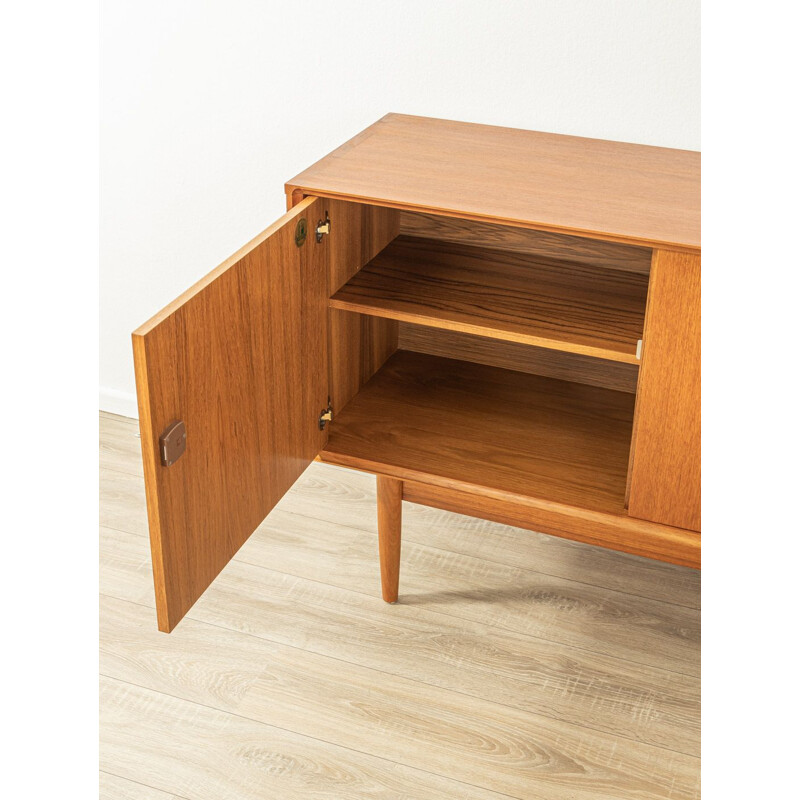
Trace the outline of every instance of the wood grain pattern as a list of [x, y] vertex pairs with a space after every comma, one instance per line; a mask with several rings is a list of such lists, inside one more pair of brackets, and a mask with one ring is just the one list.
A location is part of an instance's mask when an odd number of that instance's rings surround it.
[[[187, 616], [174, 636], [165, 637], [152, 627], [152, 612], [151, 607], [103, 593], [100, 598], [100, 675], [146, 686], [152, 689], [224, 711], [236, 712], [246, 694], [263, 672], [265, 664], [284, 646], [259, 638], [249, 641], [241, 635], [224, 628], [215, 631], [211, 625], [200, 623]], [[137, 575], [131, 575], [132, 583]], [[126, 592], [117, 590], [118, 595]]]
[[[102, 585], [127, 602], [125, 612], [113, 598], [103, 599], [101, 612], [113, 615], [115, 627], [103, 627], [102, 661], [104, 673], [140, 684], [143, 671], [150, 675], [145, 684], [163, 691], [170, 680], [174, 694], [221, 708], [231, 709], [252, 682], [252, 665], [268, 663], [278, 644], [326, 656], [339, 663], [353, 663], [614, 735], [622, 741], [632, 739], [691, 755], [699, 755], [699, 612], [536, 573], [530, 569], [507, 569], [488, 561], [465, 558], [422, 545], [413, 545], [406, 551], [403, 599], [390, 608], [376, 598], [375, 531], [361, 532], [338, 525], [324, 526], [331, 538], [319, 536], [319, 524], [306, 517], [285, 514], [248, 542], [245, 562], [239, 554], [179, 627], [180, 637], [159, 637], [151, 625], [144, 630], [153, 603], [148, 583], [146, 541], [134, 535], [104, 530], [101, 558]], [[200, 622], [240, 635], [218, 634], [217, 643], [229, 655], [212, 662], [212, 647], [193, 648]], [[132, 607], [137, 610], [136, 630], [127, 632]], [[297, 558], [297, 542], [305, 543], [305, 558]], [[255, 636], [255, 642], [241, 641], [241, 636]]]
[[[406, 502], [403, 509], [403, 539], [408, 562], [410, 548], [421, 545], [514, 569], [534, 569], [538, 572], [592, 586], [598, 586], [665, 603], [697, 608], [699, 604], [700, 571], [585, 544], [477, 518]], [[303, 475], [273, 513], [289, 512], [322, 521], [326, 526], [340, 525], [374, 534], [374, 477], [370, 474], [315, 462]], [[345, 553], [349, 548], [343, 545], [340, 550]], [[303, 551], [303, 545], [298, 541], [298, 550]]]
[[[651, 765], [651, 782], [686, 788], [688, 775], [697, 776], [697, 759], [675, 762], [671, 750], [694, 755], [698, 748], [699, 620], [690, 591], [699, 587], [695, 572], [409, 504], [404, 507], [404, 590], [400, 605], [386, 607], [377, 596], [378, 575], [375, 560], [375, 480], [372, 476], [314, 463], [213, 584], [171, 638], [160, 636], [152, 627], [152, 598], [146, 531], [134, 501], [136, 477], [119, 456], [120, 476], [133, 484], [126, 493], [104, 491], [112, 470], [101, 470], [102, 501], [119, 506], [109, 515], [136, 535], [104, 530], [101, 545], [101, 588], [107, 594], [126, 597], [147, 607], [109, 600], [102, 601], [102, 668], [116, 679], [188, 701], [164, 714], [135, 704], [130, 694], [104, 695], [103, 767], [174, 792], [180, 781], [192, 786], [191, 797], [216, 796], [212, 765], [235, 773], [226, 786], [240, 796], [292, 796], [293, 786], [306, 796], [388, 797], [465, 797], [469, 787], [406, 765], [387, 765], [374, 755], [392, 749], [393, 762], [422, 758], [431, 765], [455, 748], [448, 765], [463, 779], [476, 762], [467, 737], [456, 740], [451, 734], [481, 728], [485, 712], [490, 714], [489, 739], [503, 742], [507, 706], [522, 712], [531, 729], [518, 727], [522, 742], [541, 742], [566, 758], [597, 765], [595, 731], [612, 734], [618, 767], [630, 771], [630, 783], [608, 780], [620, 798], [651, 795], [631, 767], [631, 740], [660, 745]], [[208, 709], [250, 697], [277, 709], [263, 734], [257, 726], [247, 744], [274, 754], [280, 773], [247, 771], [230, 743], [243, 741], [225, 713], [216, 718], [214, 737], [204, 735], [197, 722]], [[393, 708], [406, 691], [395, 676], [449, 691], [421, 694], [408, 710], [420, 747], [415, 751]], [[479, 757], [482, 782], [523, 780], [525, 761], [512, 767], [501, 749]], [[296, 750], [272, 737], [277, 721], [299, 732], [314, 726], [313, 736], [298, 735]], [[560, 781], [578, 795], [593, 778], [564, 772]], [[349, 768], [351, 756], [376, 775], [376, 782], [358, 782]], [[328, 784], [324, 764], [337, 763], [351, 781]], [[650, 600], [607, 586], [676, 598], [684, 606]], [[360, 686], [373, 669], [385, 674], [366, 693]], [[325, 693], [336, 701], [328, 713], [315, 710]], [[537, 572], [542, 567], [586, 582], [558, 579]], [[417, 715], [422, 699], [431, 708], [430, 725]], [[569, 723], [565, 739], [547, 717]], [[448, 548], [473, 549], [480, 558], [466, 557]], [[438, 714], [443, 702], [452, 702], [453, 714]], [[427, 737], [438, 737], [432, 753], [426, 752]], [[360, 716], [365, 703], [381, 714]], [[251, 681], [262, 664], [264, 681]]]
[[[414, 768], [515, 797], [547, 797], [555, 800], [598, 799], [616, 800], [639, 793], [652, 798], [694, 797], [698, 790], [695, 758], [627, 741], [623, 747], [613, 738], [509, 707], [472, 699], [466, 708], [462, 697], [444, 690], [354, 665], [340, 675], [332, 675], [325, 662], [311, 656], [298, 665], [297, 657], [275, 661], [244, 699], [240, 711], [259, 720], [270, 720], [309, 736], [317, 735], [344, 747], [360, 742], [384, 759], [396, 759]], [[670, 787], [663, 786], [652, 770], [663, 759], [676, 780]]]
[[636, 364], [636, 342], [642, 335], [648, 277], [637, 274], [596, 268], [576, 263], [401, 236], [388, 246], [331, 297], [331, 307], [393, 319]]
[[[330, 393], [335, 413], [339, 412], [397, 348], [398, 326], [396, 321], [329, 310]], [[388, 209], [360, 204], [329, 200], [326, 207], [330, 214], [332, 228], [339, 235], [331, 243], [329, 269], [329, 295], [336, 291], [395, 237], [398, 230], [397, 212]]]
[[172, 793], [161, 791], [134, 781], [129, 780], [104, 772], [100, 772], [100, 800], [188, 800]]
[[[600, 779], [603, 750], [613, 744], [614, 738], [473, 698], [466, 703], [461, 695], [352, 664], [344, 671], [335, 660], [307, 653], [300, 660], [295, 649], [193, 621], [179, 643], [167, 649], [161, 640], [146, 641], [144, 656], [137, 651], [132, 640], [144, 609], [117, 602], [105, 604], [121, 615], [111, 625], [124, 636], [119, 644], [111, 638], [105, 664], [114, 681], [152, 688], [164, 698], [194, 699], [206, 684], [206, 674], [217, 674], [224, 684], [236, 673], [217, 668], [218, 649], [224, 648], [233, 663], [248, 646], [262, 655], [262, 669], [236, 703], [236, 717], [265, 725], [264, 730], [253, 727], [252, 734], [284, 753], [306, 748], [306, 758], [316, 750], [317, 759], [343, 758], [343, 766], [359, 758], [358, 750], [378, 751], [383, 756], [361, 756], [362, 765], [380, 765], [382, 758], [408, 765], [401, 776], [383, 778], [396, 791], [410, 791], [416, 775], [427, 773], [434, 797], [447, 788], [461, 798], [462, 782], [490, 791], [493, 786], [507, 791], [516, 782], [515, 796], [524, 796], [524, 784], [561, 780], [565, 785], [555, 791], [578, 791]], [[632, 771], [626, 779], [609, 780], [624, 798], [633, 786], [643, 789], [648, 784], [636, 775], [637, 762], [646, 757], [665, 759], [672, 770], [691, 785], [696, 763], [694, 758], [624, 740], [617, 744], [617, 769]], [[543, 747], [561, 756], [547, 766], [509, 757], [508, 742]], [[136, 727], [149, 729], [159, 747], [174, 756], [183, 749], [158, 731], [165, 719], [155, 708], [152, 722], [149, 715]], [[156, 767], [161, 758], [154, 753], [145, 766], [153, 783], [185, 789], [185, 784], [174, 784]], [[174, 716], [171, 726], [181, 740], [191, 729], [191, 705]], [[104, 732], [104, 749], [112, 749], [122, 735], [119, 717], [112, 717]], [[127, 717], [128, 708], [116, 709], [131, 698], [130, 694], [104, 694], [103, 702]], [[198, 757], [193, 751], [176, 775], [185, 778], [199, 769]], [[216, 752], [205, 739], [201, 724], [195, 752]], [[217, 736], [227, 743], [226, 713], [216, 713], [223, 724]], [[577, 761], [585, 767], [577, 780], [566, 765]], [[296, 765], [287, 765], [283, 780], [304, 773]], [[320, 790], [326, 789], [324, 771], [309, 783]], [[205, 706], [216, 708], [216, 696], [207, 692]], [[415, 725], [418, 741], [415, 748], [407, 730]], [[368, 788], [355, 783], [351, 790], [358, 796]], [[431, 769], [450, 754], [450, 763]], [[130, 762], [120, 770], [134, 775]], [[114, 684], [104, 679], [105, 691]], [[474, 735], [482, 726], [484, 737]], [[263, 790], [279, 787], [265, 783]], [[487, 739], [499, 747], [486, 747]]]
[[332, 230], [336, 229], [340, 235], [331, 241], [329, 264], [329, 295], [334, 294], [366, 264], [376, 256], [399, 234], [399, 215], [395, 210], [363, 204], [329, 200], [324, 204], [330, 215]]
[[380, 567], [382, 598], [388, 603], [396, 603], [398, 598], [399, 576], [401, 549], [402, 507], [403, 492], [402, 481], [379, 474], [376, 478], [377, 488], [377, 513]]
[[589, 356], [495, 339], [404, 322], [399, 324], [397, 348], [518, 371], [526, 373], [632, 393], [636, 391], [638, 372], [637, 365], [604, 360]]
[[[133, 530], [147, 535], [148, 531], [146, 503], [146, 499], [142, 476], [108, 470], [105, 474], [100, 489], [100, 510], [99, 521], [101, 525], [122, 530]], [[141, 465], [141, 449], [137, 439], [137, 459]]]
[[632, 452], [629, 501], [629, 513], [633, 516], [696, 531], [700, 531], [701, 422], [700, 418], [701, 354], [700, 316], [701, 312], [700, 257], [661, 251], [654, 252], [637, 398], [635, 447]]
[[483, 493], [459, 491], [450, 487], [405, 480], [404, 484], [404, 499], [408, 501], [532, 530], [688, 567], [700, 568], [700, 537], [698, 533], [629, 517], [621, 512], [614, 513], [602, 512], [528, 498], [511, 496], [502, 492]]
[[146, 529], [142, 534], [130, 533], [100, 526], [100, 579], [99, 584], [100, 594], [125, 600], [148, 607], [151, 611], [150, 630], [158, 632], [152, 625], [152, 611], [156, 605], [152, 588], [152, 568]]
[[287, 211], [291, 210], [303, 200], [305, 196], [302, 190], [298, 189], [291, 189], [287, 187], [286, 194], [286, 201]]
[[[452, 791], [457, 798], [472, 785], [477, 791], [491, 792], [493, 788], [515, 797], [526, 797], [526, 787], [536, 787], [548, 797], [587, 797], [593, 789], [600, 796], [626, 797], [650, 789], [662, 771], [646, 779], [640, 772], [644, 762], [664, 759], [663, 771], [672, 772], [678, 785], [675, 796], [692, 796], [697, 759], [633, 742], [618, 742], [615, 762], [606, 761], [607, 749], [614, 748], [614, 738], [476, 699], [465, 702], [460, 695], [353, 664], [344, 671], [329, 659], [306, 653], [302, 659], [290, 648], [272, 645], [262, 673], [237, 706], [237, 717], [266, 727], [250, 731], [266, 746], [267, 742], [282, 753], [306, 749], [307, 759], [313, 752], [326, 763], [339, 756], [344, 770], [366, 748], [376, 755], [361, 757], [363, 766], [398, 761], [407, 768], [384, 777], [386, 796], [390, 787], [406, 796], [425, 773], [432, 789]], [[120, 661], [121, 672], [134, 683], [157, 683], [180, 697], [186, 689], [179, 676], [187, 671], [213, 668], [213, 631], [207, 631], [172, 657], [176, 670], [176, 677], [152, 675], [135, 661], [129, 666]], [[172, 723], [181, 739], [191, 724], [190, 707], [178, 713]], [[177, 774], [184, 777], [200, 767], [193, 752]], [[215, 751], [206, 740], [201, 711], [197, 750]], [[217, 736], [226, 741], [232, 721], [218, 711], [217, 718], [223, 725]], [[147, 719], [142, 727], [156, 733], [165, 718], [156, 711], [154, 722]], [[181, 751], [162, 734], [155, 739], [168, 754]], [[310, 785], [324, 791], [326, 774], [306, 777]], [[286, 765], [285, 778], [304, 773], [300, 765]], [[131, 696], [106, 695], [104, 701], [120, 705]], [[368, 789], [355, 782], [351, 792], [360, 797]], [[550, 754], [548, 759], [533, 757], [544, 748]], [[156, 774], [153, 780], [163, 786], [165, 776]], [[121, 720], [113, 719], [116, 736]], [[266, 783], [261, 791], [279, 788]], [[233, 638], [222, 632], [221, 641]], [[410, 730], [416, 727], [416, 744]]]
[[[700, 572], [663, 562], [625, 554], [519, 528], [428, 507], [407, 503], [404, 508], [404, 542], [422, 544], [515, 568], [535, 566], [537, 571], [592, 585], [597, 585], [664, 602], [695, 608], [699, 605]], [[330, 530], [338, 524], [373, 534], [375, 521], [375, 482], [372, 474], [316, 463], [307, 469], [271, 514], [275, 515], [285, 511], [322, 521]], [[147, 525], [139, 441], [136, 421], [103, 413], [101, 417], [103, 426], [101, 465], [103, 472], [100, 495], [102, 524], [147, 536]], [[105, 459], [109, 446], [124, 446], [125, 455], [110, 466]], [[308, 549], [306, 543], [298, 541], [296, 558], [300, 558]], [[104, 441], [107, 430], [111, 441]], [[342, 554], [349, 548], [342, 546]]]
[[648, 274], [651, 266], [651, 250], [647, 248], [623, 245], [617, 243], [574, 236], [563, 235], [473, 220], [468, 220], [420, 212], [399, 211], [399, 234], [461, 244], [581, 263], [607, 269], [613, 269]]
[[435, 800], [457, 797], [467, 800], [501, 800], [501, 795], [326, 742], [247, 717], [210, 708], [126, 683], [104, 678], [101, 682], [101, 765], [112, 764], [125, 775], [140, 775], [160, 788], [191, 798], [235, 798], [243, 800], [262, 800], [268, 798], [339, 800], [343, 797], [386, 800], [402, 797], [429, 797]]
[[[318, 757], [346, 759], [361, 751], [408, 766], [412, 780], [417, 769], [451, 780], [450, 790], [457, 792], [461, 782], [525, 797], [525, 783], [547, 787], [552, 781], [555, 792], [602, 792], [601, 775], [618, 797], [635, 796], [669, 774], [689, 797], [698, 766], [695, 758], [569, 724], [520, 709], [518, 704], [498, 704], [350, 662], [344, 670], [341, 661], [188, 619], [171, 645], [146, 627], [145, 609], [112, 600], [103, 604], [106, 614], [113, 613], [107, 624], [102, 668], [115, 680], [150, 687], [161, 694], [195, 702], [206, 693], [201, 708], [218, 708], [220, 702], [234, 704], [236, 716], [269, 726], [255, 734], [281, 751], [315, 743]], [[165, 718], [157, 712], [136, 720], [126, 696], [103, 696], [109, 712], [125, 715], [126, 725], [140, 732], [144, 741], [154, 742], [167, 753], [177, 754], [189, 744], [182, 737], [192, 734], [194, 716], [189, 708], [175, 715], [164, 732]], [[485, 682], [494, 683], [488, 674], [509, 659], [509, 669], [522, 657], [532, 670], [542, 669], [527, 648], [521, 653], [496, 651], [488, 626], [489, 640], [471, 657], [486, 660]], [[193, 748], [176, 774], [185, 778], [195, 773], [205, 786], [210, 777], [199, 756], [215, 752], [200, 725]], [[135, 774], [135, 761], [116, 748], [104, 756], [120, 773]], [[160, 757], [155, 753], [140, 762], [150, 782], [163, 787], [165, 774], [157, 767]], [[118, 717], [105, 718], [104, 749], [114, 748], [123, 723]], [[395, 636], [404, 628], [376, 620], [373, 638]], [[361, 636], [367, 620], [351, 617], [349, 636]], [[526, 757], [529, 748], [552, 753], [545, 762]], [[652, 761], [652, 775], [645, 780], [640, 773], [643, 761]], [[430, 641], [433, 648], [446, 644], [441, 632]], [[614, 748], [615, 762], [604, 762], [605, 748]], [[216, 732], [223, 741], [228, 737], [230, 721]], [[248, 667], [261, 661], [261, 673], [252, 677]], [[324, 789], [324, 773], [308, 785]], [[294, 616], [305, 615], [307, 603], [302, 601]], [[574, 678], [570, 695], [583, 694]], [[645, 703], [659, 707], [659, 697], [650, 696]], [[242, 658], [242, 683], [235, 664]], [[169, 731], [182, 742], [178, 748], [168, 735]], [[300, 765], [287, 765], [288, 778]], [[414, 640], [405, 636], [406, 647], [415, 647]], [[228, 687], [221, 702], [218, 686]], [[565, 660], [561, 668], [575, 669]], [[416, 747], [410, 730], [416, 729]], [[220, 648], [227, 654], [220, 663]], [[459, 672], [455, 661], [450, 671]], [[543, 658], [548, 659], [546, 643]]]
[[[604, 704], [611, 698], [587, 692], [585, 702], [603, 704], [603, 715], [552, 698], [554, 676], [549, 669], [539, 674], [529, 658], [549, 651], [546, 641], [569, 649], [557, 651], [568, 659], [576, 657], [575, 650], [637, 664], [639, 678], [626, 671], [632, 685], [652, 686], [645, 668], [694, 676], [699, 672], [695, 659], [700, 634], [699, 611], [630, 595], [626, 587], [620, 591], [541, 573], [532, 557], [513, 567], [429, 546], [423, 517], [409, 515], [416, 506], [404, 501], [405, 526], [414, 539], [403, 539], [403, 590], [398, 604], [418, 612], [385, 609], [385, 613], [398, 613], [396, 628], [386, 616], [369, 617], [384, 632], [386, 625], [402, 639], [401, 629], [408, 625], [407, 633], [427, 631], [435, 638], [388, 670], [425, 678], [478, 696], [536, 711], [690, 753], [695, 752], [694, 728], [686, 716], [665, 726], [636, 723], [637, 735], [629, 727], [636, 713], [631, 706], [612, 724], [613, 710]], [[344, 603], [355, 614], [382, 613], [377, 589], [379, 577], [375, 562], [375, 521], [369, 531], [356, 532], [342, 525], [326, 524], [326, 538], [321, 541], [312, 518], [300, 514], [276, 511], [276, 520], [265, 522], [263, 534], [242, 554], [248, 564], [327, 584], [363, 595], [364, 605], [337, 595], [334, 604]], [[492, 662], [511, 683], [491, 695], [479, 687]], [[480, 640], [509, 654], [518, 653], [532, 673], [511, 658], [493, 662], [490, 649], [485, 663], [478, 658]], [[348, 650], [359, 663], [358, 653], [372, 650], [377, 641], [365, 636]], [[391, 663], [393, 634], [378, 656], [383, 669]], [[600, 676], [599, 662], [581, 659], [579, 667]], [[462, 662], [470, 677], [450, 676], [450, 667]], [[447, 651], [436, 657], [437, 635], [449, 643]], [[439, 667], [412, 664], [414, 658], [437, 660]], [[607, 666], [606, 683], [620, 665]], [[555, 683], [565, 689], [571, 671]], [[465, 620], [482, 627], [475, 629], [462, 627]], [[522, 643], [518, 636], [533, 637], [537, 642]], [[676, 730], [679, 725], [690, 726], [683, 736]], [[264, 620], [263, 632], [269, 636], [269, 618]], [[444, 524], [441, 539], [454, 527]], [[344, 617], [334, 624], [347, 625]], [[662, 679], [675, 686], [669, 676]]]
[[329, 308], [330, 393], [335, 415], [343, 409], [397, 348], [399, 328], [396, 321], [347, 312]]
[[100, 468], [112, 471], [119, 471], [141, 476], [143, 473], [141, 457], [141, 448], [137, 421], [128, 418], [101, 412], [100, 451]]
[[287, 193], [299, 189], [308, 194], [349, 199], [406, 210], [413, 210], [645, 246], [697, 252], [700, 246], [700, 153], [395, 114], [389, 114], [288, 182]]
[[[309, 199], [303, 202], [132, 334], [159, 629], [170, 631], [315, 456], [326, 439], [318, 424], [319, 411], [327, 404], [328, 382], [326, 335], [327, 243], [317, 244], [311, 234], [301, 248], [295, 244], [295, 226], [301, 217], [316, 221], [326, 201]], [[174, 419], [186, 422], [188, 448], [172, 467], [161, 466], [157, 444], [161, 433]]]
[[628, 394], [399, 350], [331, 424], [328, 443], [320, 455], [323, 460], [408, 480], [432, 482], [444, 487], [481, 493], [494, 492], [535, 498], [611, 513], [622, 513], [634, 398]]
[[[373, 496], [372, 527], [367, 536], [340, 531], [330, 523], [319, 525], [301, 515], [266, 526], [264, 537], [275, 536], [275, 542], [262, 538], [223, 571], [191, 613], [194, 618], [290, 644], [302, 643], [304, 649], [363, 664], [368, 654], [372, 666], [432, 680], [475, 693], [485, 666], [473, 664], [464, 680], [449, 676], [450, 664], [458, 666], [457, 656], [470, 663], [469, 650], [491, 631], [514, 638], [503, 645], [504, 653], [520, 649], [532, 656], [545, 640], [570, 649], [560, 653], [568, 660], [577, 658], [575, 650], [633, 663], [642, 686], [650, 686], [656, 670], [698, 677], [699, 611], [536, 572], [534, 563], [512, 568], [488, 560], [472, 558], [420, 544], [422, 530], [415, 530], [415, 543], [404, 542], [404, 592], [399, 604], [389, 607], [380, 598]], [[522, 664], [511, 671], [516, 678], [502, 693], [487, 696], [495, 700], [513, 697], [512, 686], [531, 693], [528, 707], [560, 716], [590, 726], [684, 750], [694, 735], [679, 736], [671, 724], [662, 729], [655, 718], [643, 726], [636, 720], [638, 705], [621, 707], [617, 717], [610, 693], [603, 701], [589, 691], [585, 703], [600, 704], [595, 714], [574, 698], [552, 699], [551, 670], [527, 676], [538, 688], [527, 686]], [[127, 534], [104, 528], [105, 546], [101, 554], [103, 591], [124, 599], [153, 606], [145, 537], [131, 543]], [[425, 643], [401, 659], [394, 654], [396, 642], [415, 637], [416, 621], [423, 624]], [[468, 638], [438, 659], [434, 657], [437, 642], [458, 640], [459, 630]], [[291, 541], [304, 543], [305, 553], [292, 552]], [[516, 636], [532, 637], [535, 641], [523, 646]], [[482, 626], [467, 634], [467, 623]], [[343, 543], [350, 546], [337, 554], [335, 548]], [[416, 507], [406, 502], [404, 513]], [[323, 536], [331, 529], [331, 543]], [[576, 670], [585, 661], [573, 661]], [[428, 657], [440, 663], [435, 669]]]

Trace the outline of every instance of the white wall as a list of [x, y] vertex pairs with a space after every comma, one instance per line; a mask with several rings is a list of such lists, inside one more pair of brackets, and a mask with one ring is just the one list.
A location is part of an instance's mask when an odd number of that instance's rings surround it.
[[389, 111], [699, 150], [699, 3], [694, 0], [474, 0], [279, 2], [240, 0], [115, 0], [102, 4], [101, 79], [101, 310], [100, 407], [118, 413], [136, 416], [130, 331], [284, 212], [283, 182]]

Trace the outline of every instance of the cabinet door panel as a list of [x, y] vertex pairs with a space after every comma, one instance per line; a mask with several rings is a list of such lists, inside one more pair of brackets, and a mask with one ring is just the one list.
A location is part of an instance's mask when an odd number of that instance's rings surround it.
[[[327, 403], [327, 236], [318, 244], [313, 229], [325, 217], [326, 201], [309, 197], [132, 334], [159, 629], [170, 632], [325, 444], [326, 432], [319, 430], [319, 415]], [[169, 466], [162, 465], [159, 438], [170, 424], [179, 420], [185, 422], [186, 450]], [[295, 236], [302, 220], [307, 236]]]
[[654, 251], [644, 331], [633, 438], [630, 490], [628, 509], [631, 516], [696, 531], [700, 528], [700, 256], [664, 251]]

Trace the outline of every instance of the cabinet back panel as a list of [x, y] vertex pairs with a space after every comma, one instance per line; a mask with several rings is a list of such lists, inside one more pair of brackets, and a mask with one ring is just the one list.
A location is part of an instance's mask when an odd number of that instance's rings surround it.
[[649, 274], [652, 251], [648, 248], [618, 244], [604, 241], [442, 216], [419, 212], [399, 211], [399, 234], [433, 239], [571, 261], [600, 267], [644, 274]]
[[[450, 358], [578, 383], [627, 392], [635, 394], [638, 374], [638, 365], [608, 361], [588, 356], [542, 348], [511, 342], [506, 342], [484, 337], [401, 322], [399, 326], [399, 348], [406, 350]], [[332, 313], [348, 313], [332, 310]]]
[[[330, 309], [330, 386], [335, 410], [343, 408], [366, 382], [398, 348], [493, 366], [600, 387], [635, 393], [639, 366], [450, 331]], [[331, 296], [399, 234], [501, 249], [641, 274], [649, 274], [652, 251], [648, 248], [416, 212], [404, 211], [330, 199], [328, 205], [333, 226], [347, 227], [349, 235], [330, 256], [330, 292]]]

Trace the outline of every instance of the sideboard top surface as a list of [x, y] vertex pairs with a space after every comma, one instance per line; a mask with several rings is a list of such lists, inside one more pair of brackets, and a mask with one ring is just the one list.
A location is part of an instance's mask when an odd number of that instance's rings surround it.
[[404, 115], [389, 114], [286, 183], [288, 190], [301, 189], [304, 193], [495, 222], [652, 247], [694, 251], [700, 250], [700, 152], [688, 151]]

